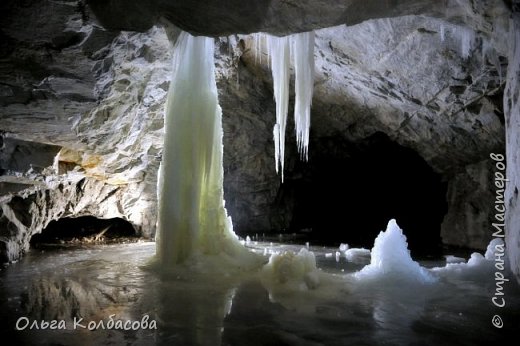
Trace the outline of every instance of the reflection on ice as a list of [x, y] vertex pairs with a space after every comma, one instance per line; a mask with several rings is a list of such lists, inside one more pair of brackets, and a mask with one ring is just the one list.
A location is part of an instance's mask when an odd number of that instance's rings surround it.
[[[389, 229], [378, 237], [372, 253], [371, 263], [364, 267], [341, 256], [340, 261], [324, 255], [338, 250], [313, 246], [273, 244], [250, 241], [248, 247], [259, 254], [273, 253], [263, 270], [223, 273], [209, 257], [192, 265], [180, 266], [166, 275], [145, 268], [154, 253], [154, 243], [103, 246], [49, 253], [33, 253], [1, 272], [0, 290], [6, 299], [1, 299], [2, 333], [19, 344], [62, 344], [196, 345], [281, 344], [289, 345], [402, 344], [449, 344], [460, 338], [462, 344], [482, 344], [500, 341], [513, 332], [520, 319], [520, 292], [516, 285], [506, 285], [503, 290], [508, 304], [498, 311], [491, 303], [494, 286], [494, 253], [488, 250], [486, 256], [474, 255], [467, 263], [447, 264], [442, 258], [435, 262], [412, 262], [406, 249], [406, 242], [397, 226], [391, 223]], [[16, 332], [13, 327], [20, 316], [27, 316], [32, 319], [72, 319], [78, 316], [86, 321], [107, 319], [113, 313], [118, 319], [139, 320], [146, 315], [157, 322], [157, 330], [73, 330], [70, 322], [67, 330], [36, 330]], [[492, 327], [490, 320], [495, 313], [500, 313], [506, 325], [500, 331]], [[427, 284], [403, 275], [402, 268], [408, 268], [415, 276], [437, 278]], [[494, 242], [489, 250], [498, 249], [499, 242]]]

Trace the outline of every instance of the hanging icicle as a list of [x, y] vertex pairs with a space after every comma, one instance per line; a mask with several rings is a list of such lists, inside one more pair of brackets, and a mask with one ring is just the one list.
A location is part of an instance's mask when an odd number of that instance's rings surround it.
[[[276, 172], [281, 174], [282, 182], [284, 177], [285, 128], [286, 130], [289, 96], [290, 58], [292, 54], [295, 75], [295, 102], [294, 119], [298, 150], [302, 159], [308, 160], [308, 152], [310, 121], [310, 109], [312, 101], [314, 77], [314, 32], [307, 32], [284, 37], [267, 36], [267, 49], [270, 60], [273, 82], [274, 96], [276, 104], [276, 123], [273, 130], [273, 136], [275, 147], [275, 164]], [[261, 41], [264, 34], [253, 34], [253, 44], [255, 51], [255, 60], [258, 64], [258, 57], [261, 53]]]
[[308, 161], [308, 153], [310, 122], [310, 110], [312, 102], [314, 75], [314, 32], [306, 32], [297, 34], [291, 36], [292, 42], [292, 51], [295, 73], [295, 106], [294, 113], [295, 127], [298, 150], [302, 159]]
[[285, 140], [285, 131], [287, 119], [289, 96], [290, 60], [290, 42], [288, 37], [279, 37], [269, 36], [267, 38], [271, 62], [271, 66], [273, 81], [274, 96], [276, 104], [276, 123], [273, 132], [275, 147], [279, 149], [275, 151], [275, 162], [276, 171], [281, 173], [281, 179], [284, 180], [284, 162]]

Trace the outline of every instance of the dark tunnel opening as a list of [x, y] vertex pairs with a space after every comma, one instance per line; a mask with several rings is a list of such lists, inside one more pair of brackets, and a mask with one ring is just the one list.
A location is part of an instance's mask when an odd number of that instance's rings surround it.
[[54, 244], [79, 244], [116, 243], [130, 241], [137, 239], [136, 231], [130, 222], [120, 218], [101, 219], [91, 216], [84, 216], [75, 218], [63, 218], [51, 221], [45, 229], [41, 233], [33, 235], [30, 241], [30, 246], [36, 248], [43, 247]]
[[446, 195], [447, 185], [437, 173], [414, 151], [398, 144], [382, 133], [377, 133], [359, 142], [351, 143], [337, 137], [322, 138], [311, 146], [310, 159], [308, 164], [302, 163], [303, 178], [290, 181], [287, 187], [294, 197], [294, 212], [290, 228], [294, 232], [308, 231], [311, 241], [326, 245], [337, 246], [340, 242], [347, 243], [351, 246], [371, 248], [378, 233], [385, 229], [389, 220], [395, 218], [406, 236], [412, 254], [418, 256], [439, 254], [441, 250], [440, 228], [443, 218], [447, 211]]

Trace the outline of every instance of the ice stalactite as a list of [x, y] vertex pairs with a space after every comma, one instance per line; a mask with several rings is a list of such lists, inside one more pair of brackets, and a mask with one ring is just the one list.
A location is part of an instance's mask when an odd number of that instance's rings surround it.
[[473, 30], [468, 28], [461, 28], [457, 30], [460, 36], [461, 52], [461, 56], [465, 59], [469, 58], [474, 40], [475, 40], [475, 34]]
[[170, 268], [198, 255], [218, 256], [243, 268], [257, 260], [256, 256], [240, 244], [232, 229], [231, 219], [227, 214], [223, 197], [223, 147], [222, 112], [218, 102], [214, 68], [214, 42], [212, 38], [194, 37], [186, 33], [181, 33], [174, 49], [174, 70], [166, 105], [164, 150], [159, 176], [159, 207], [157, 241], [157, 258], [163, 267]]
[[252, 33], [253, 39], [253, 44], [255, 55], [255, 63], [260, 64], [262, 64], [262, 55], [263, 47], [266, 43], [266, 35], [262, 33], [254, 33], [253, 35]]
[[276, 122], [273, 131], [273, 138], [275, 145], [275, 161], [276, 173], [281, 172], [281, 177], [283, 182], [284, 172], [285, 134], [285, 130], [286, 126], [289, 100], [290, 58], [290, 44], [289, 37], [280, 37], [268, 36], [267, 40], [272, 72], [273, 82], [274, 96], [276, 104]]
[[[275, 163], [276, 171], [281, 172], [282, 182], [284, 175], [285, 133], [289, 101], [290, 58], [292, 54], [295, 73], [295, 125], [298, 149], [303, 159], [308, 159], [308, 151], [310, 120], [310, 109], [312, 101], [314, 76], [314, 32], [306, 32], [284, 37], [267, 36], [267, 48], [272, 72], [274, 95], [276, 106], [276, 123], [273, 130], [273, 134], [275, 146]], [[255, 50], [255, 60], [258, 60], [259, 51], [261, 47], [262, 34], [254, 34], [253, 39]]]
[[444, 24], [440, 24], [440, 34], [441, 42], [444, 42], [446, 38], [446, 30]]
[[294, 112], [295, 126], [298, 149], [303, 159], [308, 160], [308, 154], [309, 135], [310, 125], [310, 110], [312, 102], [314, 74], [314, 32], [307, 32], [298, 34], [291, 35], [292, 43], [292, 51], [295, 73], [295, 108]]

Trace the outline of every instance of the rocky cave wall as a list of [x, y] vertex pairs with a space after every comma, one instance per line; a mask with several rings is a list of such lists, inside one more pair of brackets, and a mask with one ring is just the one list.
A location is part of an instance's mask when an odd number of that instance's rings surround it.
[[[491, 186], [489, 152], [504, 152], [504, 120], [502, 96], [506, 79], [507, 57], [519, 53], [509, 53], [508, 35], [510, 10], [503, 1], [474, 2], [470, 1], [397, 1], [389, 7], [376, 6], [371, 1], [349, 2], [357, 6], [332, 17], [330, 6], [312, 17], [317, 2], [310, 1], [292, 5], [275, 0], [258, 21], [248, 21], [245, 15], [213, 22], [210, 30], [205, 24], [175, 19], [183, 13], [170, 9], [147, 16], [145, 11], [138, 16], [120, 15], [97, 18], [83, 1], [28, 1], [3, 1], [1, 25], [0, 112], [2, 187], [0, 227], [3, 259], [14, 260], [25, 250], [31, 235], [40, 231], [53, 219], [68, 216], [91, 215], [102, 218], [120, 217], [130, 221], [142, 236], [154, 236], [156, 207], [156, 173], [161, 159], [163, 112], [171, 71], [171, 46], [163, 27], [150, 25], [170, 19], [183, 28], [198, 27], [198, 32], [218, 36], [230, 33], [268, 31], [279, 34], [346, 23], [350, 24], [316, 31], [316, 69], [311, 134], [313, 141], [334, 137], [354, 143], [380, 131], [402, 146], [413, 149], [449, 183], [448, 212], [442, 226], [442, 238], [446, 244], [483, 248], [491, 237], [490, 222], [493, 217], [493, 191]], [[274, 170], [274, 150], [271, 137], [274, 118], [271, 79], [264, 52], [258, 52], [264, 59], [257, 60], [250, 35], [235, 35], [219, 38], [216, 53], [219, 96], [224, 116], [225, 203], [238, 231], [258, 232], [289, 227], [292, 212], [290, 201], [280, 201], [280, 181]], [[507, 114], [509, 175], [518, 174], [518, 163], [512, 154], [518, 148], [514, 122], [518, 120], [517, 73], [509, 66], [508, 77], [511, 103], [504, 102]], [[24, 146], [36, 156], [42, 151], [59, 153], [46, 169], [14, 166], [14, 158]], [[293, 134], [288, 130], [287, 175], [298, 174]], [[514, 211], [509, 211], [510, 224], [519, 224]], [[510, 189], [508, 197], [514, 207], [517, 197]], [[109, 9], [117, 11], [117, 1], [108, 1]], [[514, 244], [517, 237], [514, 229], [507, 240]], [[138, 2], [125, 2], [129, 13]], [[211, 7], [212, 17], [223, 10]], [[203, 11], [196, 1], [186, 3]], [[30, 188], [20, 190], [21, 181]], [[141, 32], [118, 31], [125, 28]]]
[[506, 236], [506, 243], [508, 250], [508, 256], [511, 268], [516, 275], [518, 281], [520, 282], [520, 206], [519, 199], [520, 177], [520, 3], [516, 2], [515, 12], [510, 22], [510, 29], [509, 42], [511, 42], [509, 55], [510, 59], [507, 75], [507, 85], [504, 97], [504, 106], [506, 117], [506, 140], [507, 168], [506, 172], [508, 181], [505, 193], [505, 205], [507, 209], [505, 222]]

